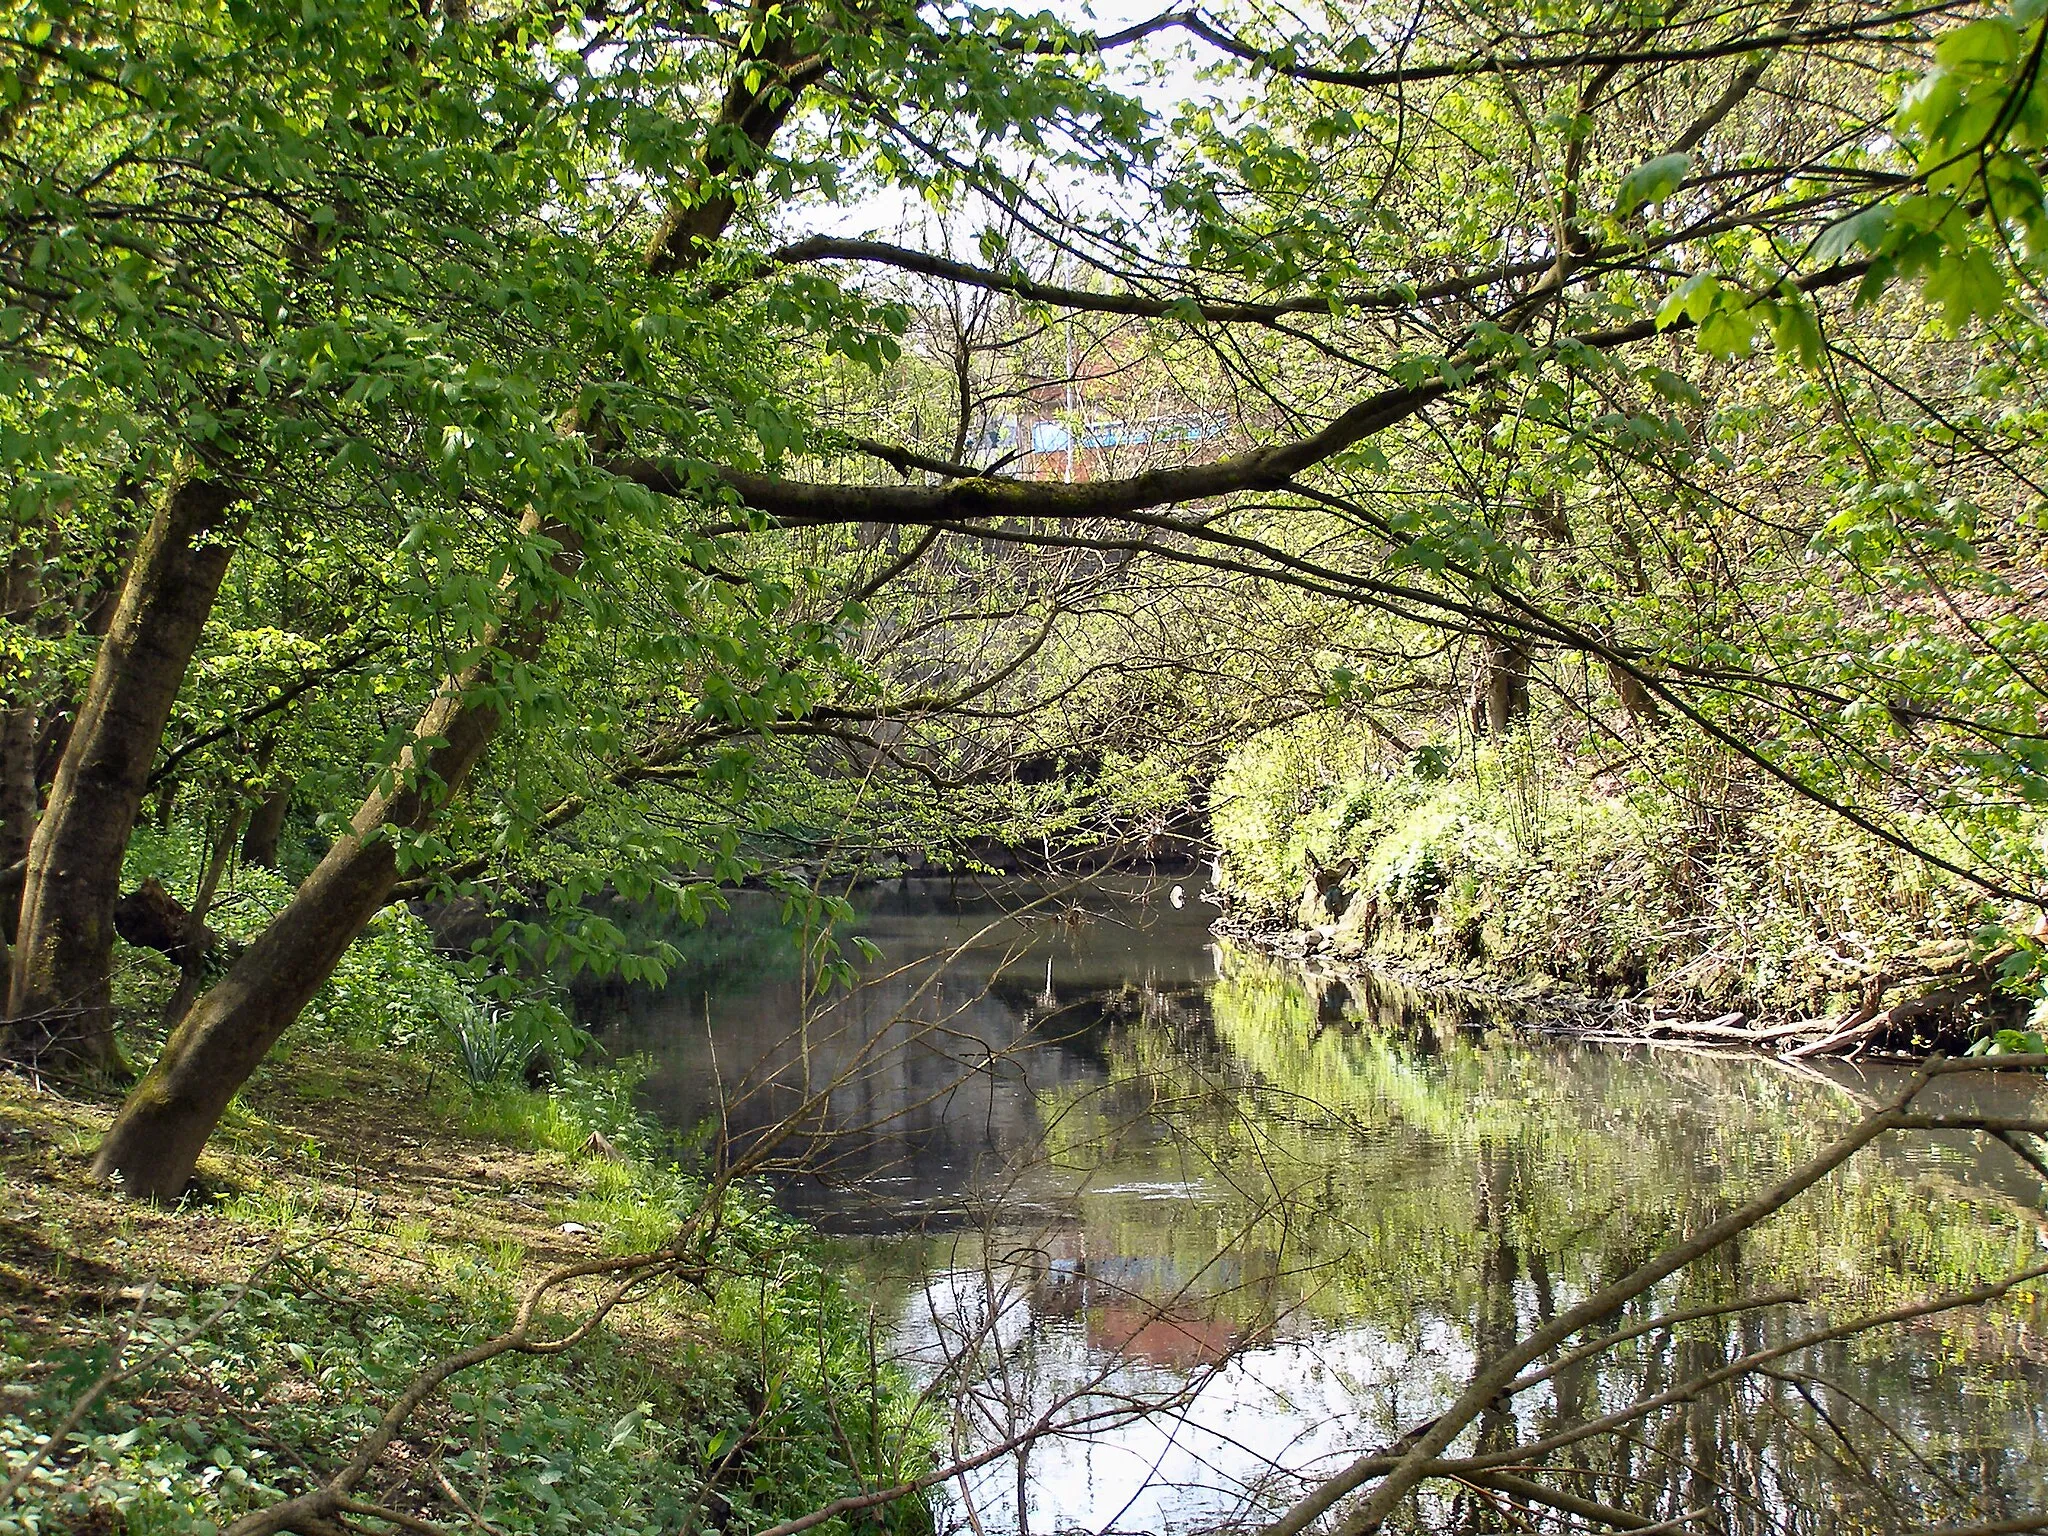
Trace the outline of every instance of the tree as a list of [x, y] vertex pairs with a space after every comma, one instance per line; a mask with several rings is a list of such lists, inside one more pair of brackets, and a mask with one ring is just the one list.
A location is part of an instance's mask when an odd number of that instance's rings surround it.
[[[176, 3], [106, 15], [38, 11], [14, 42], [6, 152], [22, 177], [0, 253], [18, 548], [66, 497], [113, 509], [119, 484], [152, 486], [160, 522], [197, 497], [250, 508], [237, 543], [283, 553], [323, 538], [363, 569], [381, 627], [403, 635], [417, 724], [383, 732], [369, 796], [287, 909], [192, 1012], [126, 1109], [98, 1164], [141, 1192], [175, 1194], [226, 1100], [403, 877], [481, 868], [573, 822], [607, 829], [609, 868], [564, 884], [558, 906], [573, 944], [575, 893], [604, 877], [691, 902], [663, 861], [729, 874], [761, 768], [793, 739], [853, 739], [864, 770], [934, 774], [930, 744], [882, 731], [970, 706], [973, 688], [897, 691], [853, 662], [870, 608], [940, 543], [1095, 556], [1116, 584], [1164, 566], [1472, 637], [1511, 657], [1571, 652], [1628, 680], [1633, 714], [1663, 709], [1794, 788], [1997, 892], [2027, 894], [2038, 877], [1976, 845], [1933, 847], [1856, 774], [1917, 768], [1870, 736], [1863, 700], [1906, 679], [1932, 687], [2010, 649], [2023, 625], [1916, 652], [1910, 666], [1824, 668], [1822, 635], [1787, 669], [1773, 627], [1658, 627], [1688, 576], [1619, 602], [1603, 569], [1641, 530], [1532, 564], [1520, 506], [1597, 470], [1693, 550], [1714, 537], [1721, 449], [1676, 410], [1701, 395], [1679, 336], [1755, 390], [1781, 360], [1807, 419], [1851, 407], [1810, 476], [1877, 506], [1929, 467], [1872, 352], [1890, 326], [1972, 328], [1970, 371], [2034, 334], [2010, 300], [2042, 229], [2040, 23], [1991, 13], [1752, 7], [1651, 21], [1598, 6], [1558, 12], [1535, 51], [1519, 12], [1330, 10], [1326, 37], [1280, 47], [1261, 16], [1168, 15], [1105, 37], [1025, 14], [817, 4], [717, 13], [341, 5], [316, 38], [295, 11]], [[934, 444], [866, 443], [816, 397], [824, 360], [899, 367], [909, 306], [856, 274], [879, 269], [1008, 297], [1023, 314], [1143, 321], [1161, 355], [1198, 351], [1235, 398], [1232, 448], [1080, 483], [1014, 479], [956, 463], [974, 401]], [[106, 914], [149, 765], [222, 579], [163, 584], [160, 555], [225, 567], [229, 541], [181, 538], [145, 536], [36, 831], [15, 989], [15, 1041], [101, 1060]], [[1989, 791], [2039, 778], [2038, 688], [1924, 712]], [[791, 223], [898, 194], [964, 205], [981, 221], [980, 259], [822, 233], [771, 243]], [[1254, 112], [1151, 114], [1117, 76], [1127, 51], [1185, 44], [1254, 98]], [[2028, 451], [1950, 421], [1946, 473], [2025, 485]], [[513, 791], [508, 818], [466, 817], [457, 797], [479, 770]], [[1078, 635], [1079, 619], [981, 591], [988, 612]], [[685, 840], [660, 830], [681, 784], [716, 797]], [[1061, 249], [1083, 272], [1060, 284], [1027, 269], [1030, 243]], [[874, 530], [902, 530], [901, 558], [874, 560]], [[1841, 381], [1858, 366], [1875, 382], [1860, 404]], [[1871, 81], [1914, 82], [1898, 109]]]
[[29, 847], [7, 1008], [16, 1046], [37, 1058], [72, 1053], [94, 1068], [119, 1064], [110, 1013], [109, 970], [122, 855], [143, 797], [153, 756], [230, 558], [235, 492], [218, 481], [194, 475], [171, 490], [141, 539], [44, 809]]

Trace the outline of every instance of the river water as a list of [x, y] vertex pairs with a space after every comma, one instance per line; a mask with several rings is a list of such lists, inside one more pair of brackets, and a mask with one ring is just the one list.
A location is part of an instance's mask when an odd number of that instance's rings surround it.
[[[989, 1533], [1198, 1531], [1273, 1515], [1316, 1475], [1393, 1438], [1454, 1398], [1473, 1367], [1808, 1157], [1900, 1081], [1899, 1069], [1563, 1042], [1376, 983], [1323, 980], [1215, 942], [1208, 908], [1162, 880], [1062, 895], [912, 881], [859, 894], [853, 929], [879, 948], [857, 987], [820, 996], [767, 902], [747, 902], [686, 945], [686, 962], [666, 991], [618, 994], [596, 1018], [611, 1048], [646, 1056], [648, 1107], [746, 1157], [781, 1127], [770, 1175], [783, 1202], [837, 1238], [914, 1377], [937, 1384], [962, 1455], [1002, 1444], [1049, 1415], [1076, 1428], [990, 1461], [936, 1493], [941, 1528]], [[1684, 1532], [1888, 1533], [2011, 1517], [2048, 1505], [2048, 1304], [2017, 1299], [1783, 1357], [1772, 1376], [1709, 1390], [1560, 1453], [1572, 1491]], [[2048, 1251], [2039, 1180], [2005, 1147], [1925, 1136], [1881, 1142], [1774, 1218], [1629, 1308], [1611, 1327], [1789, 1288], [1805, 1300], [1649, 1333], [1490, 1410], [1455, 1449], [1486, 1451], [1556, 1434], [1823, 1323], [1995, 1279]], [[1400, 1517], [1416, 1530], [1587, 1529], [1492, 1491], [1443, 1484]], [[2006, 1080], [1949, 1095], [2048, 1110], [2043, 1086]]]

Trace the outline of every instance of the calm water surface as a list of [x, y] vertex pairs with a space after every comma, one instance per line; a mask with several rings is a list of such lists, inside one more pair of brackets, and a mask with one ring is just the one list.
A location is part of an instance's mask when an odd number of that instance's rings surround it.
[[[1051, 1409], [1091, 1424], [946, 1485], [941, 1526], [995, 1532], [1197, 1530], [1282, 1509], [1310, 1477], [1395, 1436], [1448, 1401], [1477, 1363], [1794, 1166], [1896, 1085], [1897, 1070], [1559, 1043], [1382, 986], [1316, 979], [1215, 943], [1199, 900], [1175, 908], [1163, 881], [1087, 892], [1006, 917], [1033, 893], [908, 882], [864, 894], [857, 930], [882, 951], [852, 995], [806, 1009], [806, 983], [765, 902], [691, 940], [692, 962], [665, 993], [616, 997], [597, 1018], [612, 1048], [648, 1057], [647, 1104], [677, 1127], [710, 1127], [738, 1152], [796, 1114], [775, 1179], [783, 1202], [841, 1238], [915, 1374], [946, 1382], [960, 1451], [1000, 1443]], [[1625, 1440], [1576, 1449], [1576, 1491], [1693, 1532], [1890, 1532], [2010, 1516], [2048, 1505], [2048, 1311], [2038, 1302], [1937, 1320], [1785, 1358], [1777, 1376], [1643, 1418]], [[1595, 1417], [1833, 1318], [1976, 1284], [2042, 1258], [2048, 1239], [2037, 1180], [2006, 1148], [1924, 1138], [1883, 1144], [1617, 1322], [1795, 1286], [1809, 1302], [1649, 1335], [1486, 1414], [1459, 1449], [1505, 1448]], [[1404, 1516], [1417, 1530], [1571, 1529], [1552, 1514], [1530, 1525], [1493, 1495], [1445, 1491]], [[1979, 1102], [2048, 1105], [2038, 1086], [2009, 1081], [1970, 1090]]]

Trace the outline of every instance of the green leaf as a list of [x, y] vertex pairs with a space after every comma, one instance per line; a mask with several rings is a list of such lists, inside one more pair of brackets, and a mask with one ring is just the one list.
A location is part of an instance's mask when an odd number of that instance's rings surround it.
[[2005, 277], [1984, 249], [1972, 246], [1958, 254], [1952, 250], [1924, 284], [1926, 299], [1941, 306], [1943, 322], [1952, 333], [1960, 331], [1973, 318], [1991, 319], [2003, 308], [2007, 289]]
[[1972, 66], [2007, 67], [2018, 60], [2020, 49], [2020, 33], [2013, 21], [2005, 17], [1990, 17], [1968, 23], [1945, 33], [1934, 49], [1936, 61], [1942, 67], [1952, 69]]
[[1816, 367], [1825, 357], [1825, 346], [1816, 315], [1802, 299], [1795, 298], [1773, 306], [1770, 317], [1774, 349], [1782, 355], [1793, 355], [1803, 366]]
[[1663, 202], [1679, 188], [1691, 167], [1691, 154], [1680, 152], [1657, 157], [1639, 166], [1624, 177], [1617, 191], [1616, 214], [1624, 218], [1645, 206]]
[[1748, 356], [1753, 350], [1758, 317], [1754, 309], [1748, 305], [1736, 306], [1724, 305], [1715, 309], [1700, 326], [1700, 346], [1709, 354], [1724, 360]]
[[1710, 273], [1699, 273], [1688, 279], [1668, 296], [1657, 312], [1656, 323], [1660, 329], [1668, 328], [1683, 317], [1699, 324], [1711, 312], [1724, 289], [1720, 281]]
[[1852, 248], [1859, 247], [1874, 256], [1878, 251], [1893, 221], [1893, 208], [1887, 204], [1880, 204], [1839, 221], [1821, 232], [1814, 243], [1814, 253], [1819, 260], [1830, 265], [1840, 262]]
[[1638, 377], [1660, 396], [1675, 403], [1697, 407], [1704, 404], [1704, 398], [1690, 380], [1669, 370], [1654, 366], [1647, 366], [1640, 370]]

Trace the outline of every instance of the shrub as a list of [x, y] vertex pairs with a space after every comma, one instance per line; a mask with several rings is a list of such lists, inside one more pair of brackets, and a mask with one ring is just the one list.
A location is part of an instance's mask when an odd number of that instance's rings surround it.
[[1398, 947], [1431, 946], [1455, 961], [1478, 957], [1505, 973], [1533, 972], [1601, 987], [1647, 990], [1675, 1000], [1779, 1010], [1826, 1007], [1829, 994], [1928, 943], [1964, 943], [1989, 916], [1976, 892], [1811, 805], [1742, 779], [1728, 763], [1700, 763], [1698, 746], [1674, 746], [1668, 776], [1715, 786], [1712, 796], [1671, 794], [1663, 774], [1640, 768], [1633, 785], [1580, 775], [1556, 746], [1529, 731], [1463, 755], [1449, 772], [1416, 773], [1415, 762], [1376, 762], [1320, 728], [1297, 724], [1246, 743], [1220, 777], [1216, 827], [1226, 890], [1275, 917], [1290, 914], [1312, 856], [1320, 865], [1354, 859], [1353, 891], [1353, 937]]

